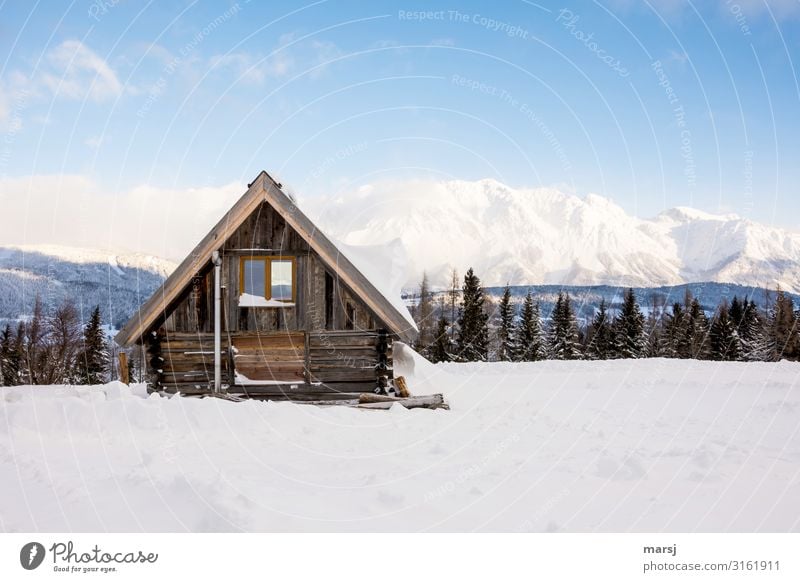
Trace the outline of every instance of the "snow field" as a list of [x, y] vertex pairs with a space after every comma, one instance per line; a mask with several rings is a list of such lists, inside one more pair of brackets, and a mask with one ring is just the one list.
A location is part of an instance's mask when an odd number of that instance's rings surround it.
[[114, 383], [97, 387], [17, 387], [0, 389], [0, 529], [6, 531], [795, 531], [800, 530], [800, 401], [799, 364], [725, 363], [670, 360], [465, 364], [432, 365], [396, 343], [396, 373], [406, 375], [413, 393], [445, 392], [452, 411], [408, 410], [396, 406], [387, 412], [269, 402], [230, 403], [222, 400], [148, 396], [143, 387]]

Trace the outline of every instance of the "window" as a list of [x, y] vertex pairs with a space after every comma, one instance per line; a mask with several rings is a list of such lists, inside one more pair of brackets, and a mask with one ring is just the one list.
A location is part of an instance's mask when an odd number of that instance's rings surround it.
[[296, 266], [294, 257], [240, 257], [240, 306], [247, 307], [276, 307], [293, 305], [296, 297]]

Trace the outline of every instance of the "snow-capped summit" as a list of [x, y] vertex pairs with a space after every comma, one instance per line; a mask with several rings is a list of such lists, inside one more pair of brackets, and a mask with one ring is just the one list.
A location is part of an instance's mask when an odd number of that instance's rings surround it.
[[733, 214], [716, 215], [686, 207], [670, 209], [649, 220], [628, 215], [624, 209], [606, 197], [591, 193], [584, 198], [552, 188], [512, 188], [493, 179], [474, 181], [439, 181], [383, 182], [337, 197], [328, 204], [320, 204], [318, 221], [327, 231], [348, 244], [382, 244], [399, 237], [408, 250], [411, 277], [405, 285], [416, 286], [424, 268], [435, 285], [446, 285], [453, 266], [461, 273], [471, 265], [487, 285], [519, 284], [610, 285], [654, 286], [703, 281], [725, 282], [756, 286], [780, 286], [791, 291], [800, 292], [800, 234], [750, 221]]

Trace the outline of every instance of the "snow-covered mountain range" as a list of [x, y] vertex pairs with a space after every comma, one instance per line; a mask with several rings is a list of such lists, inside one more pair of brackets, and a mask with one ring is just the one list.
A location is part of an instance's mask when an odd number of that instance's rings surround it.
[[[474, 181], [379, 183], [329, 200], [300, 205], [332, 236], [348, 245], [384, 245], [407, 256], [408, 269], [403, 273], [398, 261], [385, 261], [388, 279], [404, 282], [408, 290], [417, 288], [423, 269], [427, 271], [434, 286], [446, 287], [453, 266], [462, 274], [471, 265], [487, 287], [504, 285], [609, 286], [603, 293], [614, 295], [620, 286], [647, 288], [706, 282], [738, 284], [735, 293], [756, 295], [746, 289], [782, 286], [785, 290], [800, 294], [800, 234], [768, 226], [733, 215], [714, 215], [686, 208], [668, 210], [651, 219], [637, 219], [609, 200], [596, 195], [581, 197], [550, 188], [514, 189], [493, 180]], [[30, 246], [0, 246], [0, 320], [21, 318], [31, 313], [35, 295], [40, 295], [49, 306], [57, 305], [64, 297], [73, 297], [85, 311], [99, 303], [109, 323], [119, 328], [176, 267], [173, 262], [148, 255], [48, 245]], [[702, 294], [712, 308], [720, 297], [728, 297], [730, 288], [710, 286]], [[601, 295], [592, 291], [584, 303], [590, 308]], [[661, 295], [682, 297], [683, 290], [661, 290]]]
[[14, 320], [31, 313], [36, 295], [40, 296], [47, 307], [57, 306], [66, 296], [74, 300], [83, 313], [87, 314], [96, 305], [100, 305], [106, 320], [117, 328], [124, 323], [142, 303], [152, 294], [175, 267], [175, 263], [152, 256], [49, 245], [29, 245], [25, 246], [0, 246], [0, 320]]
[[383, 244], [400, 237], [410, 259], [407, 287], [417, 286], [423, 269], [427, 271], [434, 285], [445, 286], [452, 266], [462, 273], [471, 265], [486, 285], [521, 284], [661, 286], [703, 281], [731, 283], [758, 287], [782, 285], [783, 289], [800, 292], [800, 234], [762, 224], [734, 215], [714, 215], [687, 208], [670, 209], [651, 219], [634, 218], [610, 200], [594, 194], [581, 197], [551, 188], [515, 189], [489, 179], [472, 182], [464, 181], [382, 183], [330, 199], [327, 204], [316, 204], [320, 226], [347, 244]]

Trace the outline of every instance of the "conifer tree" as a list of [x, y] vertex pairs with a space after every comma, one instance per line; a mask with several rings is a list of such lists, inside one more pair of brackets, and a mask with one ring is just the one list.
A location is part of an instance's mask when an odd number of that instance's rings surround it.
[[720, 306], [711, 326], [710, 333], [710, 354], [712, 359], [723, 361], [737, 361], [741, 359], [742, 355], [741, 341], [738, 332], [730, 315], [729, 308], [725, 301]]
[[569, 360], [580, 359], [581, 355], [575, 314], [568, 293], [560, 292], [551, 317], [549, 339], [549, 350], [551, 358], [559, 360]]
[[85, 326], [83, 332], [83, 344], [82, 349], [77, 359], [77, 382], [81, 384], [100, 384], [104, 382], [106, 372], [108, 368], [108, 348], [102, 326], [100, 309], [98, 305], [93, 311], [89, 321]]
[[798, 353], [798, 340], [797, 319], [794, 309], [793, 300], [782, 289], [778, 288], [775, 302], [770, 319], [769, 326], [770, 337], [769, 338], [773, 362], [783, 359], [792, 360], [797, 359]]
[[729, 314], [732, 324], [737, 331], [741, 336], [744, 316], [744, 311], [747, 305], [747, 300], [746, 296], [743, 304], [736, 295], [734, 296], [730, 305]]
[[678, 358], [685, 357], [682, 353], [682, 347], [684, 342], [685, 334], [684, 328], [685, 322], [685, 315], [683, 307], [680, 303], [674, 303], [672, 307], [671, 313], [665, 315], [662, 323], [663, 331], [661, 339], [659, 354], [660, 356], [670, 358]]
[[10, 324], [6, 324], [5, 328], [0, 333], [0, 385], [7, 386], [15, 385], [15, 375], [12, 371], [11, 364], [13, 345], [14, 339]]
[[742, 344], [743, 359], [747, 361], [768, 361], [772, 358], [769, 342], [766, 336], [764, 322], [754, 301], [752, 300], [748, 303], [746, 298], [743, 305], [741, 325], [739, 325]]
[[26, 367], [25, 360], [26, 349], [25, 345], [26, 337], [26, 328], [24, 322], [19, 322], [13, 344], [11, 356], [11, 362], [12, 370], [16, 371], [17, 378], [13, 385], [18, 385], [30, 382], [30, 374]]
[[511, 301], [511, 293], [508, 283], [505, 288], [498, 307], [499, 315], [499, 323], [496, 334], [497, 338], [497, 357], [498, 361], [510, 361], [513, 359], [515, 350], [514, 341], [514, 307]]
[[489, 334], [488, 329], [488, 316], [484, 308], [484, 292], [479, 279], [470, 268], [464, 278], [464, 283], [462, 289], [462, 304], [458, 321], [459, 327], [456, 345], [459, 359], [463, 361], [487, 361], [488, 355]]
[[627, 289], [623, 297], [623, 305], [615, 324], [616, 339], [620, 358], [639, 358], [645, 355], [646, 340], [644, 332], [644, 317], [634, 295], [633, 289]]
[[430, 358], [433, 363], [451, 361], [452, 342], [449, 335], [449, 323], [443, 311], [438, 321], [434, 337], [433, 343], [430, 349]]
[[708, 359], [710, 351], [708, 337], [709, 329], [708, 320], [698, 299], [693, 297], [686, 317], [685, 338], [685, 345], [688, 349], [688, 354], [686, 357], [697, 359]]
[[589, 359], [598, 360], [604, 360], [616, 357], [616, 345], [612, 323], [609, 316], [605, 299], [602, 298], [598, 310], [590, 326], [589, 343], [587, 349], [587, 355]]
[[547, 359], [547, 354], [541, 320], [539, 304], [534, 302], [531, 292], [529, 290], [524, 300], [520, 318], [514, 334], [515, 344], [515, 360], [520, 361], [540, 361]]

